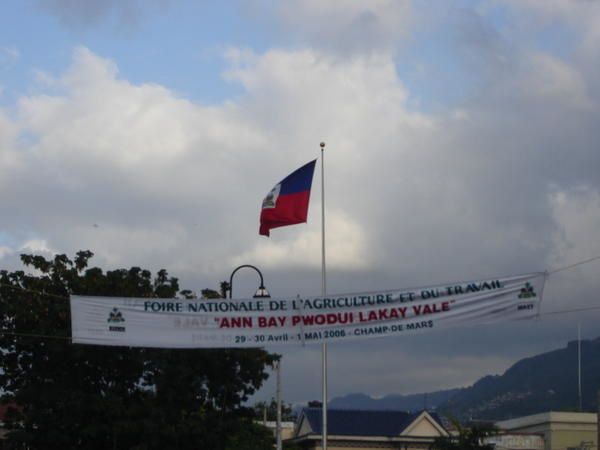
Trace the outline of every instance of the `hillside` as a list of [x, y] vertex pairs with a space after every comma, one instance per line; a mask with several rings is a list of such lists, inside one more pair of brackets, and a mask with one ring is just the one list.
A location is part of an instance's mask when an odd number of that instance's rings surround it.
[[[553, 410], [578, 410], [577, 357], [577, 342], [568, 342], [567, 347], [521, 360], [516, 363], [501, 376], [486, 376], [440, 405], [439, 410], [461, 418], [492, 419], [501, 419]], [[600, 387], [600, 338], [589, 341], [582, 341], [582, 401], [583, 410], [596, 411], [597, 405], [597, 392]]]
[[[433, 392], [425, 394], [401, 395], [389, 395], [379, 399], [374, 399], [365, 394], [353, 394], [332, 399], [330, 403], [330, 408], [349, 409], [417, 410], [423, 409], [426, 394], [427, 407], [461, 419], [491, 419], [496, 420], [554, 410], [576, 410], [578, 406], [577, 361], [577, 342], [573, 341], [564, 348], [520, 360], [508, 369], [504, 374], [483, 377], [470, 387]], [[600, 338], [582, 341], [582, 374], [583, 410], [597, 411], [597, 393], [600, 388]]]

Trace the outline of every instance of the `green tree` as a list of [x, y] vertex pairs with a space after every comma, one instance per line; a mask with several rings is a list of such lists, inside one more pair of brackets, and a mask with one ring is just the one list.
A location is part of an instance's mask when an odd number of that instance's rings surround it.
[[226, 450], [272, 450], [274, 446], [274, 437], [272, 431], [261, 425], [251, 421], [248, 421], [242, 424], [244, 425], [227, 443]]
[[[254, 407], [254, 412], [256, 420], [262, 421], [265, 416], [266, 411], [266, 421], [276, 421], [277, 415], [277, 402], [275, 398], [270, 398], [272, 399], [268, 402], [263, 401], [255, 403]], [[293, 411], [291, 404], [287, 404], [284, 402], [282, 402], [281, 413], [282, 421], [296, 421], [296, 416]]]
[[[179, 290], [178, 280], [161, 269], [156, 275], [137, 267], [107, 271], [87, 267], [93, 253], [80, 250], [72, 260], [65, 255], [57, 255], [52, 259], [31, 255], [22, 255], [22, 262], [34, 273], [0, 271], [0, 387], [3, 403], [16, 403], [21, 409], [10, 414], [7, 425], [10, 430], [8, 441], [10, 448], [53, 449], [75, 448], [98, 449], [226, 449], [241, 436], [256, 435], [267, 449], [272, 442], [254, 428], [252, 409], [241, 406], [262, 384], [268, 376], [265, 368], [273, 363], [276, 357], [260, 349], [242, 350], [218, 350], [208, 349], [180, 350], [74, 345], [70, 343], [70, 318], [68, 298], [69, 294], [168, 298], [176, 296]], [[183, 298], [193, 298], [191, 291], [183, 291]], [[221, 296], [216, 291], [205, 291], [207, 295]]]
[[495, 426], [491, 424], [477, 424], [467, 427], [461, 425], [457, 420], [451, 419], [453, 425], [458, 432], [458, 436], [444, 437], [437, 437], [430, 447], [431, 450], [494, 450], [494, 445], [485, 443], [486, 438], [497, 434], [497, 430]]

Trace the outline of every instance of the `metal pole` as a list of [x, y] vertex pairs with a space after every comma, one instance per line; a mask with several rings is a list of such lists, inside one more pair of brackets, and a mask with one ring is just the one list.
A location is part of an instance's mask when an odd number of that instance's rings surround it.
[[276, 362], [276, 385], [277, 383], [276, 392], [277, 411], [276, 434], [276, 450], [282, 450], [281, 419], [282, 421], [281, 414], [281, 359]]
[[[327, 344], [325, 341], [322, 345], [322, 450], [327, 450], [327, 439], [328, 435], [327, 418], [327, 387], [328, 383], [327, 366]], [[320, 142], [321, 152], [321, 178], [322, 182], [321, 193], [321, 201], [322, 223], [321, 227], [322, 235], [322, 296], [326, 296], [326, 264], [325, 241], [325, 196], [324, 173], [324, 154], [325, 142]]]
[[581, 326], [579, 322], [578, 327], [578, 391], [579, 409], [580, 413], [582, 410], [582, 392], [581, 369]]
[[598, 438], [597, 443], [600, 443], [600, 388], [597, 392], [597, 436]]

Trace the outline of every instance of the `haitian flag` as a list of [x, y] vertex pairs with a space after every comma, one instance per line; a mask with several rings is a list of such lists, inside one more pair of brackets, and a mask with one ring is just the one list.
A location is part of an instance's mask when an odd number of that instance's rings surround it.
[[311, 185], [316, 161], [315, 159], [295, 171], [285, 178], [275, 186], [263, 200], [260, 221], [260, 226], [259, 235], [270, 236], [270, 230], [274, 228], [301, 223], [305, 223], [307, 219]]

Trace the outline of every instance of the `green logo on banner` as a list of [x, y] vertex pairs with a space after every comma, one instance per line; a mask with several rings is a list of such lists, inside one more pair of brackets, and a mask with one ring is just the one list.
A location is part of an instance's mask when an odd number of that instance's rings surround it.
[[522, 289], [518, 297], [527, 299], [528, 298], [536, 297], [536, 292], [535, 294], [534, 289], [528, 281]]
[[112, 323], [120, 323], [125, 321], [124, 317], [123, 317], [121, 312], [116, 308], [112, 308], [114, 309], [109, 313], [109, 318], [108, 316], [107, 322]]

